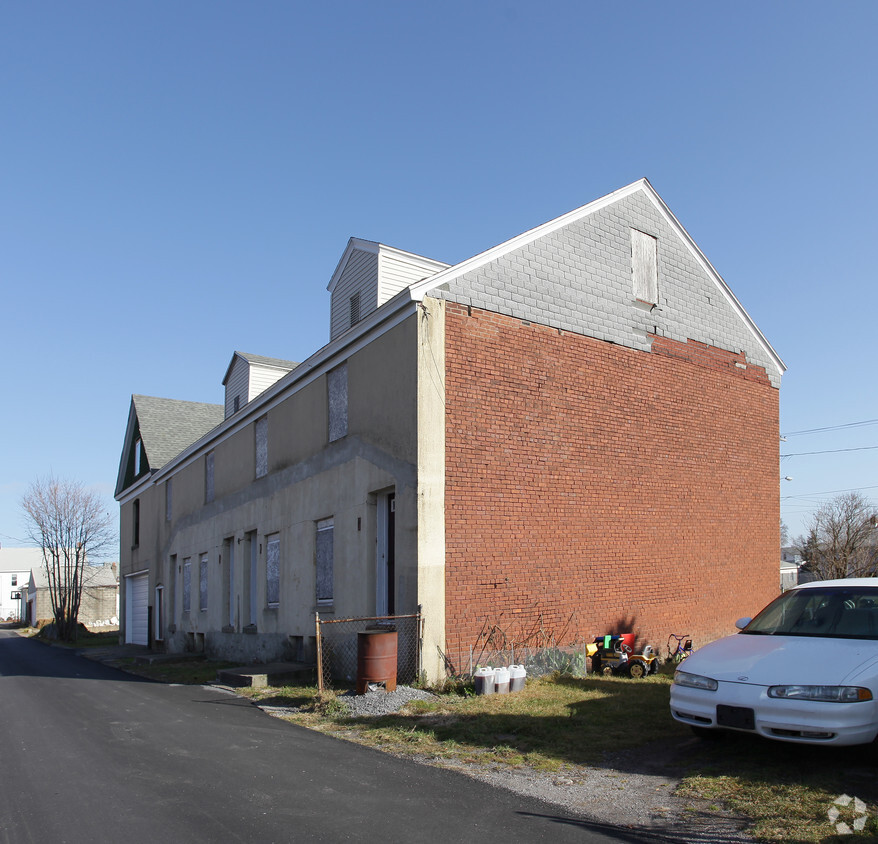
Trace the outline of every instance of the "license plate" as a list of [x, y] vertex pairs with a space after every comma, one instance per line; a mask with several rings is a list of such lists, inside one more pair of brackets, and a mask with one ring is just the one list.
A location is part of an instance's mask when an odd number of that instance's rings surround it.
[[754, 710], [750, 708], [722, 705], [717, 705], [716, 710], [716, 715], [717, 725], [720, 726], [751, 730], [755, 730], [755, 717]]

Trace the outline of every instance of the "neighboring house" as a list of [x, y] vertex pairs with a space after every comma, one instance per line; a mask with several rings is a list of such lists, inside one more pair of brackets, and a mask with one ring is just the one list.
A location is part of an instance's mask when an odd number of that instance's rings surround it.
[[467, 669], [470, 652], [494, 626], [519, 643], [538, 632], [561, 643], [626, 627], [656, 646], [672, 631], [688, 631], [698, 645], [734, 630], [734, 621], [778, 594], [777, 550], [779, 546], [778, 399], [783, 363], [734, 295], [647, 181], [641, 180], [452, 267], [368, 240], [351, 239], [330, 281], [330, 342], [291, 370], [260, 392], [259, 370], [267, 359], [235, 353], [225, 377], [225, 403], [217, 406], [133, 396], [116, 489], [120, 512], [123, 638], [172, 651], [199, 649], [230, 658], [268, 660], [311, 652], [315, 612], [330, 618], [424, 612], [424, 668], [429, 678]]
[[801, 554], [794, 547], [789, 546], [781, 548], [780, 576], [780, 591], [784, 592], [800, 583], [800, 572], [803, 561]]
[[[118, 567], [116, 563], [107, 563], [102, 565], [86, 565], [83, 576], [83, 586], [78, 617], [78, 621], [91, 629], [103, 627], [114, 627], [118, 626], [119, 604]], [[45, 567], [41, 565], [33, 570], [27, 585], [28, 605], [27, 620], [31, 626], [37, 626], [38, 622], [53, 619], [52, 602]]]
[[32, 548], [0, 548], [0, 621], [18, 621], [27, 618], [27, 587], [31, 571], [40, 568], [43, 562], [41, 550]]

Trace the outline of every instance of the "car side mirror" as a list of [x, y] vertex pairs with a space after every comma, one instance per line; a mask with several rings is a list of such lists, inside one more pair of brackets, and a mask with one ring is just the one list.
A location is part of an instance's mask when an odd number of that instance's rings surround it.
[[736, 628], [742, 630], [747, 627], [752, 620], [752, 617], [740, 617], [735, 623]]

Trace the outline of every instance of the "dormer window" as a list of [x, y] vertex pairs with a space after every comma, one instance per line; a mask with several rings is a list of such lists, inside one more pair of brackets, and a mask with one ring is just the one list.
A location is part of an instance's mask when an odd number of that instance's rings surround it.
[[287, 374], [298, 365], [294, 362], [236, 351], [233, 355], [223, 380], [225, 391], [224, 416], [228, 418], [236, 413]]
[[360, 321], [361, 317], [360, 296], [360, 292], [358, 291], [351, 296], [349, 301], [350, 305], [350, 324], [352, 328], [355, 325]]

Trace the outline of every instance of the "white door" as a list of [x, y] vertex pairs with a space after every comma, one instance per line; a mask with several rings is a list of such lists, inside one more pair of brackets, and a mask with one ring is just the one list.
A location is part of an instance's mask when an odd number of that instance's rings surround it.
[[148, 574], [126, 577], [126, 642], [135, 644], [148, 645]]

